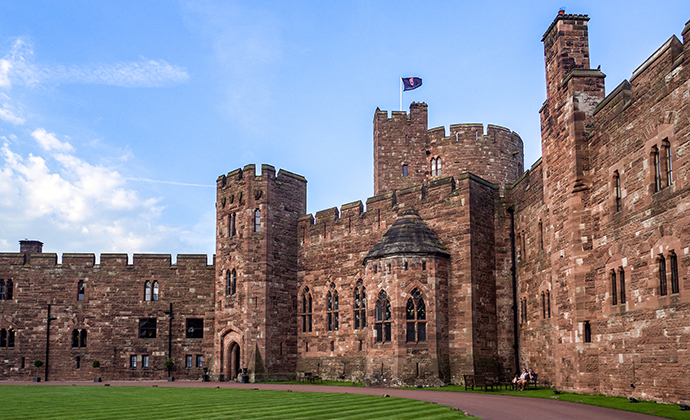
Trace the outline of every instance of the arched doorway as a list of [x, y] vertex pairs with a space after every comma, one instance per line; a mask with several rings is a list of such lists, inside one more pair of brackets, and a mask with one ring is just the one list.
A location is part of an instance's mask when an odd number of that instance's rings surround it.
[[240, 370], [240, 346], [234, 341], [230, 343], [228, 350], [226, 354], [226, 361], [225, 365], [227, 370], [225, 373], [228, 380], [236, 380]]
[[221, 342], [219, 356], [217, 360], [221, 366], [219, 371], [221, 380], [227, 381], [236, 380], [240, 371], [240, 367], [246, 363], [241, 360], [242, 355], [240, 350], [243, 339], [241, 335], [232, 326], [228, 326], [224, 331], [221, 331]]

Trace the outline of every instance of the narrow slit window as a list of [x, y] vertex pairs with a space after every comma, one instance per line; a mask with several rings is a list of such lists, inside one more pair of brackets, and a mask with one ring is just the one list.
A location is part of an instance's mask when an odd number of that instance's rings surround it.
[[622, 196], [621, 189], [620, 176], [617, 170], [614, 173], [614, 182], [615, 196], [616, 208], [616, 212], [620, 212], [622, 208]]
[[667, 285], [666, 266], [666, 261], [662, 254], [659, 257], [659, 265], [658, 269], [659, 273], [659, 292], [661, 296], [668, 295]]
[[254, 232], [260, 232], [261, 226], [261, 211], [258, 209], [257, 208], [254, 212]]
[[617, 281], [616, 274], [614, 270], [612, 270], [610, 274], [611, 283], [611, 287], [612, 291], [611, 290], [612, 300], [612, 305], [617, 305], [618, 303], [617, 297], [618, 293], [617, 288]]
[[408, 166], [409, 165], [405, 164], [403, 165], [402, 166], [402, 173], [403, 177], [408, 177]]
[[81, 279], [78, 283], [78, 301], [83, 301], [85, 298], [85, 286], [83, 281]]
[[666, 154], [665, 158], [666, 162], [666, 167], [667, 185], [669, 186], [673, 184], [672, 163], [672, 152], [670, 143], [667, 139], [663, 143], [665, 152]]
[[677, 257], [675, 252], [671, 252], [669, 257], [670, 261], [671, 277], [671, 293], [675, 294], [679, 292], [679, 285], [678, 268]]
[[622, 267], [619, 271], [620, 294], [620, 303], [622, 304], [626, 303], [626, 296], [625, 273]]
[[662, 188], [661, 181], [661, 167], [659, 149], [655, 146], [652, 150], [652, 155], [654, 175], [654, 180], [655, 192], [659, 192]]
[[145, 301], [150, 301], [151, 299], [151, 285], [150, 281], [146, 281], [145, 284]]
[[158, 281], [154, 281], [153, 284], [153, 289], [152, 300], [154, 301], [158, 301], [159, 299], [159, 285]]

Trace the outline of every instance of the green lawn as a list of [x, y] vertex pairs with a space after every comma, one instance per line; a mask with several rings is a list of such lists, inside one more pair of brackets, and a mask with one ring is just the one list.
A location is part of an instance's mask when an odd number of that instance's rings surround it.
[[7, 419], [222, 419], [370, 419], [372, 412], [378, 413], [377, 419], [463, 419], [462, 411], [454, 411], [449, 407], [413, 400], [364, 395], [247, 390], [243, 389], [139, 387], [3, 385], [0, 390], [4, 404], [0, 412], [0, 418]]

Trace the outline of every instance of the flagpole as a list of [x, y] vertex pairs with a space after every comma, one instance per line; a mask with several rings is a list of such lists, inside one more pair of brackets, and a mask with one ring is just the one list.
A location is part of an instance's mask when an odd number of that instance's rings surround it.
[[403, 90], [402, 77], [400, 77], [400, 111], [402, 111], [402, 94]]

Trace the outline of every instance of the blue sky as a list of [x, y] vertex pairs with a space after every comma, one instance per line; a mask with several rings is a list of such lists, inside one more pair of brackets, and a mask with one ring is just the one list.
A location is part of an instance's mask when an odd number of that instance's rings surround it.
[[215, 178], [247, 164], [270, 164], [308, 178], [308, 211], [312, 213], [373, 195], [372, 124], [375, 109], [399, 110], [399, 76], [422, 76], [425, 85], [403, 96], [404, 110], [413, 100], [429, 103], [429, 127], [472, 122], [505, 126], [519, 133], [525, 144], [526, 168], [541, 156], [538, 111], [545, 99], [542, 35], [562, 6], [569, 13], [588, 14], [591, 64], [601, 66], [609, 93], [672, 35], [679, 36], [690, 15], [690, 3], [686, 1], [571, 1], [486, 1], [356, 1], [332, 2], [298, 1], [0, 1], [0, 252], [17, 252], [19, 239], [41, 239], [45, 252], [214, 253]]

